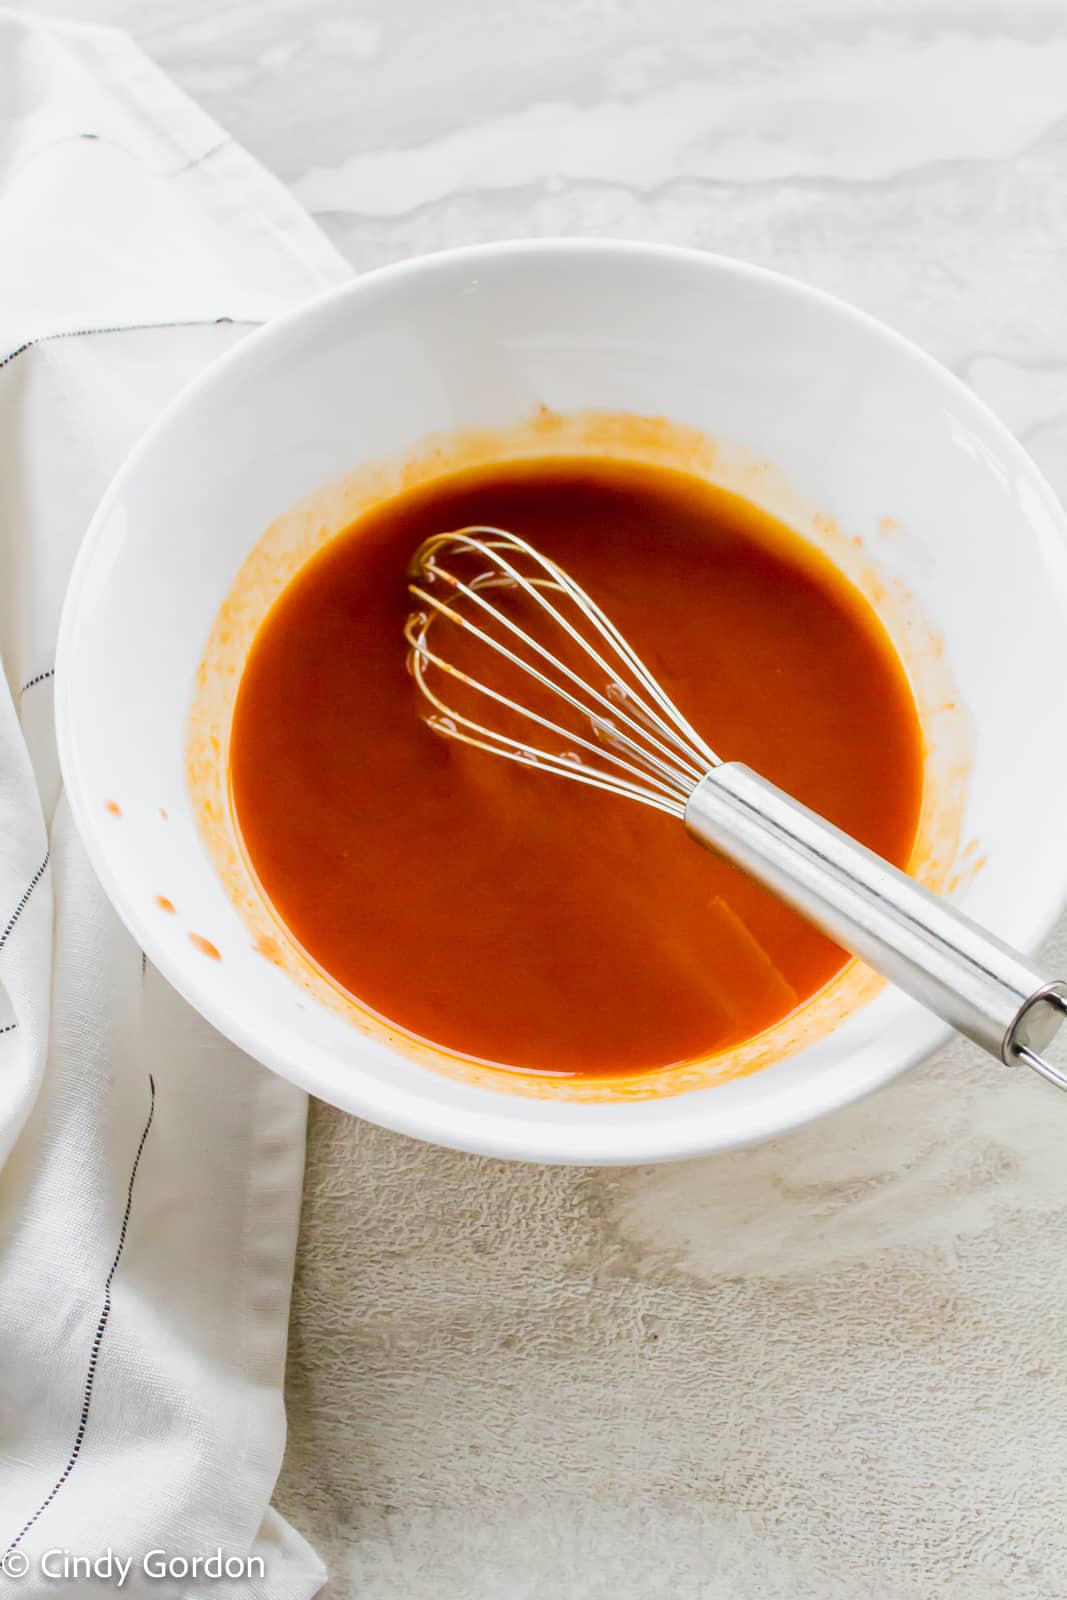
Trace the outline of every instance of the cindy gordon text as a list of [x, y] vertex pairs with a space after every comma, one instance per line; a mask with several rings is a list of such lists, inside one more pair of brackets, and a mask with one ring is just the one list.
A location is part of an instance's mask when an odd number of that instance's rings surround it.
[[93, 1579], [122, 1588], [133, 1573], [150, 1580], [233, 1579], [265, 1578], [266, 1570], [263, 1556], [229, 1554], [220, 1547], [203, 1555], [174, 1554], [163, 1549], [152, 1549], [139, 1556], [124, 1555], [109, 1548], [94, 1556], [83, 1556], [61, 1548], [49, 1549], [32, 1558], [20, 1549], [10, 1550], [0, 1558], [0, 1574], [9, 1579], [21, 1579], [33, 1570], [46, 1581], [67, 1582], [73, 1579]]

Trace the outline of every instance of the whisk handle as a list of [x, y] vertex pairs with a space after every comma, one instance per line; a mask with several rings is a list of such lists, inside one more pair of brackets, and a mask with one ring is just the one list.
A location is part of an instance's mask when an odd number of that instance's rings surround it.
[[690, 795], [684, 819], [689, 833], [764, 884], [828, 935], [958, 1030], [1010, 1066], [1022, 1060], [1060, 1087], [1067, 1089], [1067, 1077], [1040, 1055], [1067, 1014], [1067, 984], [1046, 977], [1024, 957], [941, 899], [743, 764], [728, 761], [712, 770]]

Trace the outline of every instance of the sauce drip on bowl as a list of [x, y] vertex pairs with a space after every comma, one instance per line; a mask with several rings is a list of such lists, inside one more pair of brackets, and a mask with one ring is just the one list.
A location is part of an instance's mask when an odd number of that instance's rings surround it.
[[517, 532], [568, 569], [602, 607], [721, 757], [745, 761], [898, 865], [906, 865], [918, 822], [922, 787], [922, 733], [905, 673], [872, 608], [834, 568], [766, 514], [697, 478], [658, 467], [580, 458], [515, 462], [444, 477], [377, 506], [309, 562], [276, 602], [257, 635], [239, 686], [230, 747], [232, 802], [245, 847], [264, 891], [296, 940], [333, 980], [400, 1030], [457, 1054], [525, 1071], [601, 1076], [653, 1070], [720, 1051], [773, 1025], [824, 985], [849, 958], [766, 891], [695, 845], [678, 822], [637, 804], [508, 763], [432, 733], [405, 663], [406, 566], [427, 535], [481, 522]]

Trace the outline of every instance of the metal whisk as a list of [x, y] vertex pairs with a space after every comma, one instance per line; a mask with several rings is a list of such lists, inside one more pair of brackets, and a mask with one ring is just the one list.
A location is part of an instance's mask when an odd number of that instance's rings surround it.
[[603, 611], [564, 570], [524, 540], [500, 528], [473, 526], [431, 537], [420, 546], [411, 563], [409, 589], [420, 608], [405, 623], [411, 673], [430, 707], [425, 720], [439, 734], [512, 761], [635, 800], [681, 819], [692, 837], [752, 875], [842, 945], [1007, 1065], [1024, 1062], [1060, 1088], [1067, 1089], [1067, 1076], [1041, 1055], [1067, 1015], [1067, 983], [1042, 974], [1027, 959], [900, 871], [740, 762], [723, 761], [693, 728]]

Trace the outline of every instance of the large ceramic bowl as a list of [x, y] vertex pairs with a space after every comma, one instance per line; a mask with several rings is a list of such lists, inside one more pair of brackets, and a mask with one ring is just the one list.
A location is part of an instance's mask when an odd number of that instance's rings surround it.
[[[915, 680], [927, 732], [926, 853], [915, 868], [1007, 939], [1031, 950], [1051, 926], [1067, 887], [1061, 799], [1067, 792], [1067, 742], [1060, 738], [1060, 687], [1067, 679], [1067, 550], [1063, 512], [1028, 457], [973, 395], [925, 355], [859, 312], [779, 276], [704, 254], [617, 242], [542, 241], [469, 249], [409, 262], [359, 279], [249, 338], [181, 396], [138, 446], [106, 495], [82, 546], [65, 607], [57, 668], [58, 728], [67, 793], [96, 870], [120, 913], [157, 967], [218, 1029], [274, 1070], [336, 1105], [421, 1138], [494, 1155], [549, 1161], [616, 1163], [681, 1157], [768, 1138], [856, 1099], [929, 1053], [945, 1036], [944, 1026], [888, 987], [867, 1000], [856, 983], [772, 1042], [762, 1069], [731, 1078], [715, 1064], [650, 1097], [535, 1095], [439, 1063], [350, 1018], [261, 952], [205, 844], [186, 779], [188, 717], [208, 639], [244, 563], [270, 523], [304, 502], [289, 524], [311, 549], [324, 483], [380, 483], [406, 458], [447, 459], [450, 439], [497, 451], [509, 428], [579, 448], [589, 412], [669, 419], [644, 429], [653, 454], [671, 437], [690, 441], [693, 464], [790, 517], [802, 535], [828, 546], [883, 612]], [[209, 960], [188, 933], [208, 937], [223, 959]], [[176, 917], [159, 912], [159, 893], [178, 903]]]

